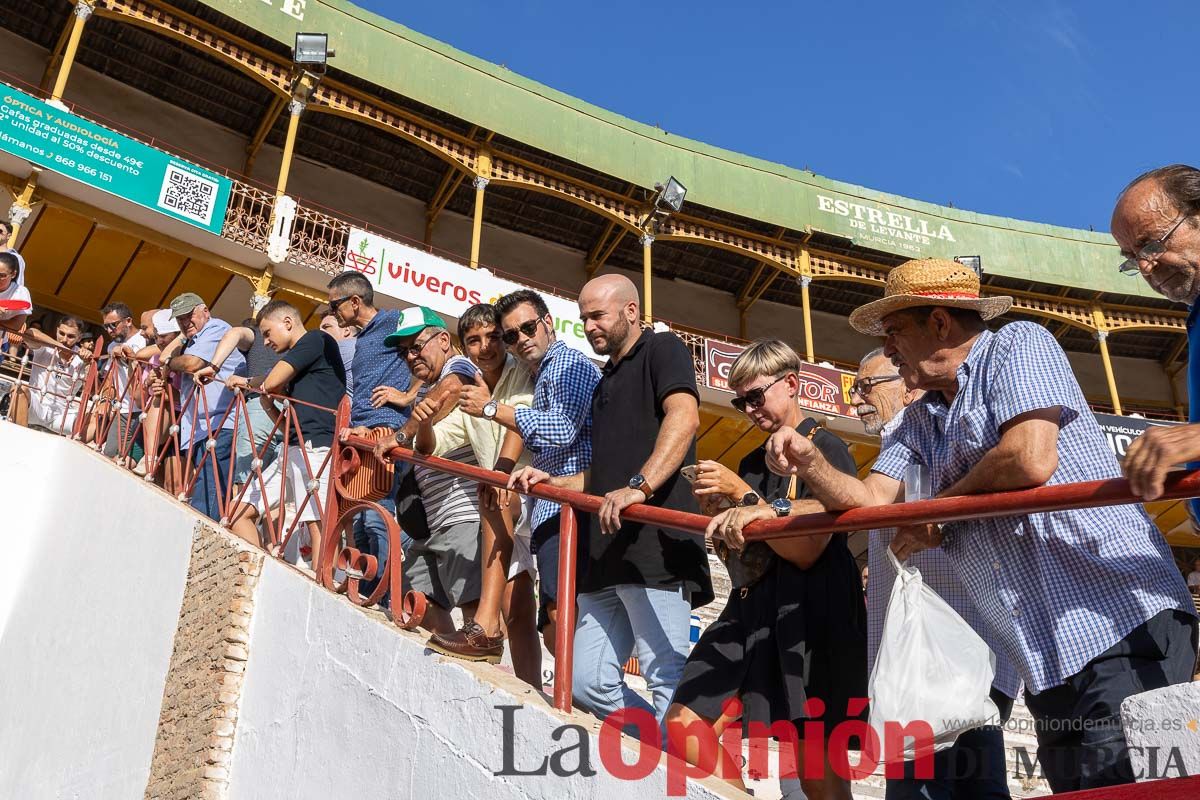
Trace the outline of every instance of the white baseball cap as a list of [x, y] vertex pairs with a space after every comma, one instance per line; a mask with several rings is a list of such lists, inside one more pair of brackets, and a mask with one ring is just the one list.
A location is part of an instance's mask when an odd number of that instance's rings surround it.
[[170, 309], [156, 310], [152, 318], [152, 323], [157, 334], [162, 335], [181, 332], [176, 320], [172, 315]]

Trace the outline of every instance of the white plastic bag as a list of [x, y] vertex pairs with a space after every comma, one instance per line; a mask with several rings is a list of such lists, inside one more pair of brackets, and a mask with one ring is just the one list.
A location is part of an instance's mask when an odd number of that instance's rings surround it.
[[994, 678], [996, 656], [978, 634], [934, 591], [925, 584], [918, 569], [902, 565], [888, 547], [888, 561], [898, 574], [888, 604], [880, 647], [869, 682], [870, 712], [869, 724], [878, 738], [880, 762], [914, 760], [917, 748], [911, 739], [905, 740], [903, 753], [887, 751], [885, 731], [896, 727], [891, 722], [902, 726], [925, 721], [932, 729], [935, 752], [950, 747], [961, 733], [985, 724], [997, 724], [998, 710], [989, 695]]

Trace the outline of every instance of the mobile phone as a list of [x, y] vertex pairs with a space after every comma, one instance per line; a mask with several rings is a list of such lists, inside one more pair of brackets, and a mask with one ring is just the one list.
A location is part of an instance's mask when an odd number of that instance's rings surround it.
[[698, 465], [692, 464], [681, 468], [680, 473], [688, 482], [694, 484], [698, 477], [697, 474]]

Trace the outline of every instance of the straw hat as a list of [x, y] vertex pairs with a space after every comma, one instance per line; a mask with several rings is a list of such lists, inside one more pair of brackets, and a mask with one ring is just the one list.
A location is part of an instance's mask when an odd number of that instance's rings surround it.
[[997, 317], [1011, 309], [1013, 299], [1009, 296], [980, 297], [980, 279], [973, 270], [954, 261], [933, 258], [907, 261], [892, 269], [888, 275], [883, 298], [855, 309], [849, 317], [850, 325], [865, 335], [884, 336], [882, 318], [896, 311], [908, 308], [928, 306], [943, 306], [976, 310], [985, 322]]

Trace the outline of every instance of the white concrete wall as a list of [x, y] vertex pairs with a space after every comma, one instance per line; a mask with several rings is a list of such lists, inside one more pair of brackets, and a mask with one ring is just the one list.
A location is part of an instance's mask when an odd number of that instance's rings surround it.
[[[381, 616], [364, 614], [279, 562], [266, 561], [259, 583], [230, 774], [230, 800], [256, 800], [265, 796], [325, 800], [330, 797], [471, 798], [662, 798], [666, 787], [663, 769], [638, 782], [619, 781], [602, 769], [594, 736], [589, 739], [590, 761], [596, 777], [495, 776], [503, 768], [502, 717], [497, 705], [526, 703], [514, 718], [516, 766], [527, 771], [553, 752], [576, 741], [570, 733], [559, 743], [550, 737], [556, 727], [570, 722], [595, 731], [592, 717], [560, 715], [522, 683], [494, 668], [454, 661], [425, 650], [421, 638], [399, 632]], [[687, 797], [706, 798], [721, 796], [708, 784], [690, 784]], [[573, 755], [564, 762], [570, 767], [578, 762]]]
[[0, 689], [0, 797], [33, 800], [40, 798], [131, 798], [143, 795], [153, 752], [166, 675], [186, 577], [194, 514], [162, 493], [104, 463], [98, 455], [71, 441], [0, 422], [0, 484], [3, 488], [5, 518], [0, 533]]

